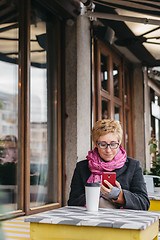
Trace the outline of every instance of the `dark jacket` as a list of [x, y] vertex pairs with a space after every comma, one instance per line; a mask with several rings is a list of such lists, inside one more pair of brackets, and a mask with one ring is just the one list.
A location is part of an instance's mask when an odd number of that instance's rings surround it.
[[[148, 210], [150, 205], [150, 203], [147, 192], [146, 187], [143, 176], [142, 169], [140, 165], [140, 162], [134, 159], [128, 157], [126, 161], [126, 162], [122, 168], [114, 170], [115, 173], [116, 171], [116, 179], [121, 185], [122, 190], [124, 195], [125, 203], [124, 205], [116, 204], [117, 209], [118, 208], [122, 207], [127, 209], [142, 210]], [[68, 205], [73, 206], [84, 206], [86, 202], [85, 201], [85, 185], [91, 173], [88, 166], [88, 160], [84, 160], [77, 163], [73, 176], [71, 184], [71, 190], [68, 202]]]

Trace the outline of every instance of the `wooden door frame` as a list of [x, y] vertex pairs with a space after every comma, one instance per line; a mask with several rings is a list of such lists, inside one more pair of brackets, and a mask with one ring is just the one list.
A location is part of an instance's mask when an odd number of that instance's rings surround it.
[[[129, 155], [133, 157], [134, 149], [133, 142], [134, 144], [133, 134], [133, 109], [132, 102], [133, 92], [131, 86], [131, 76], [129, 75], [129, 82], [127, 91], [129, 100], [128, 98], [129, 103], [128, 105], [124, 103], [124, 74], [125, 68], [129, 68], [129, 73], [131, 72], [131, 69], [129, 61], [122, 56], [118, 51], [108, 44], [94, 37], [94, 42], [92, 39], [92, 45], [94, 56], [93, 55], [94, 61], [93, 60], [94, 65], [93, 70], [94, 70], [93, 75], [93, 84], [94, 88], [93, 93], [93, 115], [94, 118], [93, 123], [94, 125], [94, 122], [101, 119], [102, 109], [102, 99], [108, 99], [110, 102], [111, 106], [109, 106], [109, 114], [110, 118], [114, 119], [114, 108], [115, 106], [119, 107], [120, 111], [119, 115], [120, 117], [120, 121], [125, 135], [126, 128], [125, 130], [126, 123], [125, 116], [125, 111], [128, 110], [129, 112], [129, 117], [128, 122], [129, 126], [132, 126], [128, 128], [129, 142], [128, 140], [129, 151]], [[109, 71], [108, 77], [109, 81], [109, 90], [108, 92], [102, 89], [101, 88], [101, 80], [100, 75], [101, 71], [100, 66], [100, 60], [101, 62], [100, 55], [101, 53], [108, 57], [109, 60], [108, 65], [110, 70]], [[117, 63], [120, 67], [120, 79], [119, 86], [120, 96], [118, 99], [114, 94], [114, 90], [112, 73], [113, 67], [113, 62]], [[123, 140], [122, 144], [125, 148], [126, 147], [124, 135], [123, 136]]]

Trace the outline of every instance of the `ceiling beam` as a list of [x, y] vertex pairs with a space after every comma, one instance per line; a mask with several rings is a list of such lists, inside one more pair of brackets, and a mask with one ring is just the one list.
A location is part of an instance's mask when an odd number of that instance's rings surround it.
[[104, 19], [120, 21], [125, 21], [141, 23], [145, 24], [156, 25], [160, 26], [160, 20], [145, 18], [133, 17], [129, 16], [125, 16], [114, 14], [112, 14], [97, 12], [88, 11], [84, 14], [87, 16], [92, 20], [96, 20], [97, 18]]

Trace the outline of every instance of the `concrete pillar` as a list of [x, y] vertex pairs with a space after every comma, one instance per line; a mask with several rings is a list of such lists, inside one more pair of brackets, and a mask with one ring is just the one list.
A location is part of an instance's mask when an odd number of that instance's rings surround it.
[[142, 66], [139, 64], [135, 65], [134, 64], [133, 79], [133, 90], [134, 94], [133, 101], [134, 110], [133, 108], [134, 114], [134, 126], [135, 152], [135, 158], [141, 162], [142, 163], [142, 167], [145, 167], [145, 153], [144, 134], [144, 98], [143, 79]]
[[73, 174], [77, 161], [80, 161], [86, 158], [86, 156], [91, 146], [91, 61], [90, 57], [91, 53], [90, 44], [90, 23], [88, 18], [80, 15], [75, 22], [69, 20], [66, 25], [66, 43], [65, 50], [66, 48], [65, 56], [66, 54], [65, 65], [65, 95], [66, 103], [65, 101], [66, 109], [65, 132], [65, 161], [66, 183], [65, 189], [66, 191], [65, 198], [67, 203], [69, 195], [70, 189], [70, 185]]
[[80, 15], [77, 20], [77, 161], [80, 161], [86, 158], [87, 153], [91, 146], [91, 60], [90, 55], [91, 57], [90, 34], [90, 23], [88, 18], [84, 16]]
[[77, 160], [77, 57], [76, 26], [76, 22], [72, 21], [73, 20], [68, 20], [66, 24], [65, 38], [66, 42], [65, 47], [65, 137], [65, 144], [64, 148], [65, 156], [65, 179], [66, 185], [64, 186], [65, 192], [66, 193], [64, 197], [65, 197], [64, 202], [66, 204], [69, 195], [71, 178], [72, 177]]
[[145, 168], [149, 171], [150, 171], [151, 161], [150, 148], [148, 144], [151, 138], [151, 128], [150, 130], [151, 124], [151, 120], [150, 99], [150, 89], [148, 85], [148, 83], [147, 68], [145, 67], [143, 68], [144, 84], [144, 125], [145, 143], [145, 157], [146, 163]]

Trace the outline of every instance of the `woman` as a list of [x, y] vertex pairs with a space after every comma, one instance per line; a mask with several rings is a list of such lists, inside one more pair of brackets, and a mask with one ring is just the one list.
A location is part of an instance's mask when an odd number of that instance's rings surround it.
[[109, 186], [107, 188], [101, 183], [100, 207], [113, 208], [121, 208], [139, 210], [148, 210], [150, 205], [144, 180], [141, 166], [139, 161], [129, 157], [127, 157], [126, 152], [121, 146], [122, 136], [122, 129], [120, 123], [117, 121], [108, 119], [106, 120], [101, 120], [96, 122], [92, 130], [92, 140], [96, 147], [92, 150], [88, 152], [87, 159], [77, 163], [72, 180], [71, 185], [71, 190], [68, 202], [68, 205], [77, 206], [85, 206], [85, 185], [87, 182], [102, 182], [102, 172], [116, 172], [116, 186], [114, 187], [107, 181], [104, 182]]

